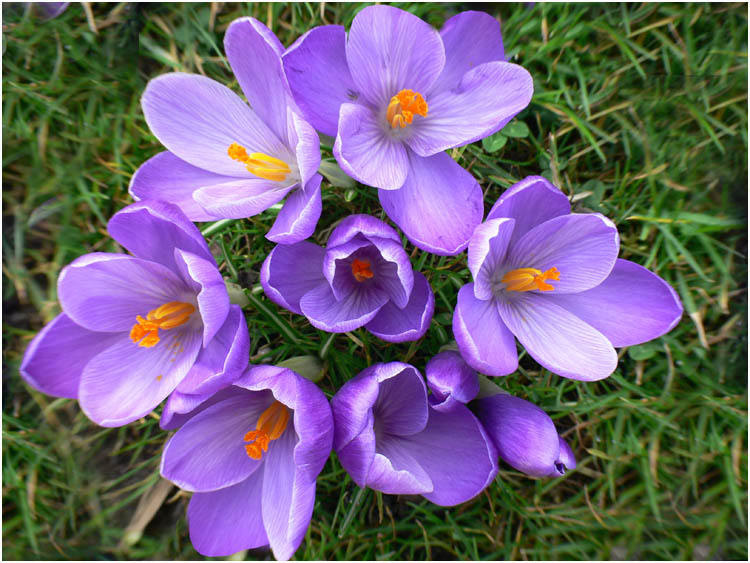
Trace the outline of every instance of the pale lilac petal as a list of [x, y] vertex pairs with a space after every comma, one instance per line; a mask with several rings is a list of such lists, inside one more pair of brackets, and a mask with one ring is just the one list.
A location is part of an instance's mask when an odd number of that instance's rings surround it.
[[82, 410], [92, 420], [102, 426], [121, 426], [148, 414], [174, 390], [193, 364], [201, 346], [201, 332], [178, 327], [170, 330], [160, 331], [160, 342], [151, 348], [141, 347], [131, 341], [127, 333], [123, 333], [117, 342], [90, 360], [83, 371], [79, 388], [79, 399]]
[[413, 130], [406, 140], [412, 150], [421, 156], [429, 156], [449, 148], [465, 145], [490, 135], [499, 130], [528, 105], [533, 95], [533, 81], [531, 76], [523, 67], [511, 63], [495, 61], [482, 64], [470, 70], [464, 75], [456, 88], [437, 93], [429, 98], [428, 116], [416, 120], [410, 126]]
[[47, 20], [55, 18], [62, 14], [69, 6], [70, 2], [33, 2], [32, 5], [34, 9], [39, 13], [42, 20]]
[[408, 364], [396, 363], [393, 367], [389, 364], [379, 366], [373, 373], [379, 380], [378, 398], [372, 407], [374, 419], [379, 433], [402, 437], [412, 435], [422, 431], [427, 423], [428, 419], [427, 392], [422, 376], [417, 370]]
[[218, 217], [236, 219], [251, 217], [264, 211], [282, 199], [297, 184], [286, 186], [280, 183], [255, 177], [251, 179], [243, 179], [201, 188], [195, 191], [193, 197], [207, 212]]
[[238, 388], [232, 385], [230, 385], [217, 392], [210, 392], [198, 394], [192, 394], [182, 393], [176, 389], [169, 396], [164, 406], [160, 420], [160, 427], [164, 430], [172, 430], [180, 427], [193, 417], [209, 407], [225, 399], [235, 396], [238, 392]]
[[460, 353], [469, 365], [483, 374], [497, 376], [510, 374], [518, 368], [518, 357], [514, 337], [499, 315], [495, 299], [485, 301], [477, 299], [474, 294], [473, 284], [466, 284], [459, 292], [453, 318], [453, 331]]
[[290, 245], [278, 245], [269, 254], [263, 263], [261, 270], [261, 284], [267, 297], [276, 304], [301, 315], [300, 300], [307, 293], [325, 281], [322, 271], [325, 250], [317, 245], [306, 241]]
[[372, 427], [372, 421], [367, 422], [379, 393], [378, 373], [386, 370], [387, 374], [394, 376], [405, 369], [406, 364], [399, 365], [394, 362], [390, 364], [377, 364], [369, 367], [356, 376], [345, 383], [337, 392], [331, 400], [331, 406], [334, 423], [334, 447], [337, 451], [341, 449], [358, 436], [362, 434], [366, 427]]
[[246, 480], [235, 485], [211, 492], [193, 494], [189, 504], [187, 514], [189, 526], [190, 540], [194, 548], [204, 556], [215, 557], [225, 557], [246, 549], [261, 547], [269, 543], [262, 521], [261, 506], [263, 475], [262, 469]]
[[314, 27], [298, 39], [284, 54], [282, 58], [288, 82], [297, 104], [311, 124], [320, 132], [332, 137], [336, 136], [338, 125], [339, 107], [342, 103], [356, 101], [359, 96], [348, 68], [345, 49], [346, 41], [346, 34], [343, 26], [335, 25]]
[[290, 162], [292, 156], [282, 142], [260, 118], [232, 91], [218, 82], [204, 76], [180, 73], [169, 73], [150, 80], [141, 101], [146, 120], [151, 130], [163, 145], [178, 157], [195, 166], [220, 174], [243, 178], [254, 178], [243, 163], [230, 158], [226, 151], [230, 145], [236, 142], [245, 148], [248, 154], [259, 152]]
[[352, 291], [341, 301], [337, 301], [327, 281], [326, 281], [304, 295], [300, 301], [300, 308], [302, 312], [315, 327], [328, 332], [348, 332], [364, 325], [373, 319], [381, 308], [389, 299], [386, 293], [372, 286], [367, 288], [359, 287]]
[[409, 170], [409, 161], [406, 148], [401, 141], [395, 139], [385, 132], [383, 123], [379, 122], [369, 107], [347, 103], [340, 105], [339, 125], [333, 152], [338, 163], [345, 172], [361, 183], [387, 190], [398, 190], [406, 181]]
[[459, 353], [449, 350], [440, 353], [432, 358], [427, 364], [425, 370], [428, 385], [434, 397], [441, 401], [451, 398], [465, 404], [475, 398], [479, 391], [479, 382], [476, 371], [465, 362]]
[[[211, 406], [188, 420], [169, 441], [164, 448], [160, 471], [163, 477], [173, 482], [181, 489], [196, 492], [207, 492], [231, 486], [245, 480], [258, 469], [265, 457], [260, 460], [250, 459], [245, 449], [244, 437], [247, 432], [255, 429], [258, 418], [270, 405], [273, 400], [270, 393], [262, 394], [245, 391]], [[269, 450], [277, 444], [274, 440], [269, 446]]]
[[57, 397], [78, 398], [78, 390], [82, 371], [89, 360], [111, 345], [123, 335], [116, 333], [93, 332], [77, 325], [62, 312], [43, 328], [32, 340], [27, 347], [20, 368], [20, 374], [29, 385], [42, 392]]
[[539, 293], [529, 293], [508, 302], [498, 301], [498, 309], [503, 322], [537, 362], [554, 373], [573, 379], [592, 381], [608, 377], [617, 367], [617, 355], [612, 345], [604, 335], [565, 309], [556, 304], [554, 298]]
[[431, 87], [429, 94], [455, 88], [459, 83], [464, 74], [473, 68], [485, 62], [505, 60], [500, 24], [497, 20], [485, 12], [473, 11], [464, 11], [447, 20], [440, 31], [440, 35], [444, 45], [446, 57], [445, 65], [439, 77]]
[[424, 336], [430, 324], [434, 310], [434, 295], [427, 279], [420, 272], [414, 272], [414, 285], [409, 299], [404, 308], [400, 308], [392, 301], [384, 305], [373, 319], [366, 325], [367, 329], [378, 337], [389, 342], [402, 342], [416, 340]]
[[514, 220], [504, 218], [485, 221], [476, 228], [468, 246], [468, 266], [474, 279], [474, 294], [478, 299], [487, 300], [493, 297], [493, 286], [498, 282], [497, 277], [498, 268], [501, 267], [506, 257], [510, 240], [514, 231]]
[[[508, 271], [518, 268], [535, 268], [543, 272], [554, 267], [559, 271], [559, 280], [548, 282], [556, 288], [548, 293], [552, 294], [575, 293], [595, 287], [606, 279], [614, 266], [619, 249], [619, 237], [616, 227], [609, 219], [599, 214], [572, 214], [564, 216], [559, 216], [537, 226], [526, 233], [509, 251], [506, 266]], [[534, 289], [535, 294], [541, 293]]]
[[412, 454], [411, 443], [404, 438], [384, 435], [376, 443], [376, 452], [367, 477], [367, 487], [389, 494], [423, 494], [433, 491], [433, 484], [429, 476]]
[[291, 103], [291, 93], [288, 89], [281, 61], [283, 46], [273, 32], [255, 18], [243, 17], [233, 21], [227, 29], [224, 39], [224, 47], [228, 61], [250, 105], [261, 120], [283, 141], [287, 141], [287, 108]]
[[[360, 411], [364, 419], [363, 427], [358, 430], [359, 434], [347, 441], [341, 446], [336, 448], [338, 458], [342, 466], [360, 488], [368, 487], [368, 476], [376, 456], [376, 437], [373, 429], [374, 417], [371, 409], [365, 409]], [[334, 426], [338, 432], [338, 425]]]
[[530, 230], [538, 225], [558, 216], [570, 214], [570, 203], [566, 195], [542, 176], [529, 176], [510, 187], [494, 204], [487, 217], [487, 221], [499, 218], [511, 218], [515, 220], [515, 226], [511, 241], [511, 246]]
[[443, 69], [446, 59], [442, 41], [437, 31], [428, 24], [412, 14], [394, 7], [380, 5], [366, 7], [357, 14], [352, 23], [346, 45], [346, 57], [352, 77], [363, 97], [377, 108], [384, 110], [388, 100], [404, 88], [425, 94]]
[[[381, 291], [374, 281], [380, 276], [380, 268], [383, 262], [377, 251], [369, 240], [362, 236], [358, 236], [348, 242], [335, 246], [328, 244], [323, 262], [323, 273], [337, 301], [341, 300], [354, 291], [359, 291], [369, 287], [376, 292]], [[365, 260], [370, 262], [373, 278], [358, 281], [353, 274], [352, 266], [354, 259]]]
[[341, 245], [349, 241], [357, 235], [361, 235], [367, 238], [374, 237], [385, 239], [390, 239], [400, 244], [401, 239], [396, 230], [385, 222], [370, 215], [362, 214], [348, 215], [338, 223], [330, 235], [327, 244], [330, 247]]
[[163, 264], [175, 272], [179, 271], [175, 262], [174, 249], [178, 248], [198, 256], [215, 266], [215, 261], [201, 233], [176, 205], [159, 201], [143, 201], [132, 204], [117, 212], [109, 221], [107, 227], [109, 235], [136, 257]]
[[602, 333], [615, 347], [636, 345], [657, 338], [670, 331], [679, 321], [682, 315], [683, 308], [680, 300], [673, 288], [661, 278], [638, 264], [619, 258], [609, 276], [599, 285], [589, 290], [573, 294], [556, 295], [554, 302], [567, 310]]
[[409, 174], [401, 188], [394, 191], [379, 190], [380, 202], [387, 214], [401, 229], [415, 246], [439, 255], [455, 255], [465, 249], [475, 228], [481, 223], [483, 214], [483, 198], [482, 191], [475, 179], [446, 153], [440, 153], [428, 158], [423, 158], [409, 152]]
[[104, 253], [92, 253], [80, 257], [64, 268], [58, 279], [58, 295], [63, 311], [78, 325], [97, 332], [111, 332], [130, 331], [139, 315], [144, 317], [152, 310], [172, 301], [190, 302], [194, 295], [190, 288], [169, 269], [161, 264], [122, 254]]
[[561, 437], [559, 438], [560, 452], [559, 457], [555, 464], [555, 468], [554, 473], [550, 476], [558, 476], [564, 474], [566, 470], [575, 469], [577, 465], [573, 451], [567, 442]]
[[296, 164], [299, 171], [299, 180], [302, 184], [306, 184], [317, 172], [320, 166], [321, 159], [320, 152], [320, 141], [318, 135], [310, 124], [289, 108], [288, 110], [288, 135], [290, 142], [290, 146], [294, 149], [296, 157]]
[[288, 245], [299, 242], [313, 235], [322, 210], [321, 184], [322, 176], [316, 173], [305, 185], [293, 190], [287, 198], [272, 227], [266, 235], [266, 238], [276, 243]]
[[177, 205], [191, 221], [213, 221], [219, 218], [208, 213], [193, 199], [193, 194], [198, 188], [235, 181], [234, 177], [216, 174], [187, 163], [168, 151], [164, 151], [154, 156], [142, 164], [136, 171], [130, 181], [129, 192], [136, 201], [148, 199], [165, 201]]

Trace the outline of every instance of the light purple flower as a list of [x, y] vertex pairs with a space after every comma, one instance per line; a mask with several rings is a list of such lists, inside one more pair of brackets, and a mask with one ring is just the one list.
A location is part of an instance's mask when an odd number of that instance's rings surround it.
[[109, 234], [132, 254], [94, 253], [82, 256], [63, 269], [58, 280], [58, 294], [63, 311], [34, 338], [26, 350], [20, 371], [25, 380], [36, 389], [51, 395], [78, 399], [87, 416], [101, 426], [120, 426], [146, 415], [177, 388], [184, 393], [210, 393], [232, 382], [246, 369], [249, 353], [249, 339], [245, 319], [239, 307], [230, 303], [224, 283], [205, 241], [197, 229], [175, 205], [154, 201], [143, 201], [124, 208], [112, 217], [108, 225]]
[[453, 319], [453, 329], [459, 349], [465, 360], [481, 373], [498, 376], [513, 373], [518, 365], [515, 337], [536, 361], [549, 370], [565, 377], [589, 381], [605, 378], [615, 370], [618, 358], [614, 348], [639, 344], [663, 335], [678, 323], [682, 313], [682, 305], [675, 291], [663, 280], [638, 264], [618, 258], [619, 238], [615, 225], [601, 214], [571, 214], [568, 198], [544, 178], [533, 176], [520, 181], [503, 194], [493, 207], [484, 223], [477, 227], [468, 247], [468, 265], [475, 281], [460, 289]]
[[296, 313], [305, 315], [315, 327], [330, 332], [347, 332], [363, 326], [378, 337], [389, 342], [401, 342], [420, 339], [428, 329], [434, 310], [434, 297], [428, 281], [421, 273], [414, 271], [396, 230], [381, 221], [368, 215], [353, 215], [344, 219], [332, 232], [325, 249], [306, 241], [286, 246], [276, 246], [264, 261], [261, 271], [261, 283], [266, 294], [273, 302]]
[[336, 137], [333, 154], [344, 171], [359, 181], [378, 188], [383, 209], [417, 247], [442, 255], [453, 255], [463, 250], [483, 215], [483, 193], [474, 178], [443, 151], [479, 140], [499, 130], [529, 103], [534, 89], [530, 74], [519, 66], [505, 61], [499, 22], [483, 12], [462, 12], [447, 21], [440, 33], [416, 16], [394, 7], [380, 5], [363, 8], [354, 19], [347, 37], [343, 26], [331, 25], [314, 28], [301, 37], [284, 55], [284, 67], [295, 99], [309, 121], [323, 134]]
[[427, 393], [421, 374], [411, 365], [397, 362], [371, 366], [346, 383], [331, 400], [335, 428], [334, 446], [342, 465], [360, 487], [368, 487], [389, 494], [419, 494], [438, 505], [449, 506], [465, 502], [480, 493], [494, 478], [497, 472], [497, 452], [478, 420], [465, 405], [457, 403], [435, 407], [429, 404]]
[[31, 5], [36, 12], [40, 15], [41, 19], [46, 20], [54, 19], [63, 13], [69, 6], [70, 2], [32, 2]]
[[151, 131], [168, 150], [158, 154], [143, 164], [131, 179], [130, 191], [135, 199], [161, 199], [177, 204], [192, 221], [210, 221], [222, 218], [244, 218], [258, 214], [289, 195], [267, 237], [272, 241], [286, 244], [300, 241], [312, 235], [321, 211], [320, 176], [317, 172], [320, 162], [319, 138], [313, 128], [302, 119], [291, 97], [281, 62], [284, 47], [267, 27], [254, 18], [239, 18], [228, 27], [224, 42], [227, 58], [252, 109], [230, 89], [204, 76], [181, 73], [166, 74], [150, 81], [142, 98], [143, 111]]
[[426, 367], [427, 382], [432, 392], [431, 402], [436, 408], [468, 403], [496, 447], [500, 457], [507, 463], [518, 470], [535, 477], [556, 477], [564, 475], [565, 471], [576, 467], [575, 457], [568, 443], [559, 436], [552, 420], [541, 408], [525, 400], [509, 395], [490, 383], [491, 390], [480, 390], [478, 375], [461, 357], [457, 352], [445, 351], [432, 358]]
[[187, 511], [191, 543], [204, 556], [228, 556], [240, 550], [270, 545], [277, 560], [289, 560], [299, 546], [309, 525], [314, 505], [316, 479], [330, 454], [333, 434], [331, 410], [324, 395], [314, 384], [288, 369], [270, 366], [260, 366], [251, 368], [231, 386], [223, 390], [184, 417], [182, 426], [166, 446], [162, 457], [161, 474], [183, 489], [194, 492]]

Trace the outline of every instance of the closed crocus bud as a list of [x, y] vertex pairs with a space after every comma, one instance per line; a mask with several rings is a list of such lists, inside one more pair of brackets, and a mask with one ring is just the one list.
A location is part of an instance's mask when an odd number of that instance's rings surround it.
[[478, 417], [494, 443], [502, 459], [514, 468], [531, 476], [540, 477], [554, 477], [564, 475], [565, 471], [577, 467], [571, 448], [559, 435], [551, 418], [539, 407], [520, 398], [505, 394], [497, 394], [474, 401], [472, 405]]

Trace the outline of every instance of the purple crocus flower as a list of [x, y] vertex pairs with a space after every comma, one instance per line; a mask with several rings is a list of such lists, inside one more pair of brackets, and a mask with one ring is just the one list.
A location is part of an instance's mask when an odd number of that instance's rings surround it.
[[204, 556], [226, 556], [241, 550], [269, 545], [278, 561], [291, 558], [304, 537], [314, 508], [316, 479], [331, 452], [333, 425], [330, 407], [324, 395], [314, 384], [288, 369], [270, 366], [259, 366], [251, 368], [231, 386], [221, 391], [183, 418], [181, 427], [164, 449], [160, 473], [181, 488], [194, 492], [187, 511], [191, 543]]
[[330, 401], [334, 419], [334, 446], [342, 465], [360, 487], [368, 487], [390, 494], [419, 494], [439, 505], [450, 506], [469, 500], [481, 492], [494, 478], [497, 472], [497, 452], [480, 423], [467, 407], [459, 403], [435, 407], [430, 404], [421, 374], [411, 365], [399, 362], [372, 365], [345, 384]]
[[436, 407], [467, 403], [481, 422], [503, 460], [516, 469], [534, 477], [556, 477], [564, 475], [565, 471], [576, 467], [575, 457], [568, 443], [559, 436], [551, 419], [541, 408], [520, 398], [507, 394], [491, 383], [487, 382], [487, 388], [480, 390], [478, 375], [462, 358], [456, 351], [445, 351], [432, 358], [426, 367], [427, 382], [432, 392], [431, 401]]
[[533, 358], [547, 369], [565, 377], [589, 381], [605, 378], [615, 370], [618, 358], [614, 348], [642, 343], [665, 334], [679, 322], [683, 309], [677, 294], [664, 280], [637, 264], [618, 258], [619, 238], [615, 225], [601, 214], [573, 214], [566, 196], [543, 177], [532, 176], [520, 181], [503, 194], [471, 238], [468, 250], [468, 265], [475, 281], [460, 289], [453, 319], [453, 329], [460, 352], [472, 367], [488, 375], [506, 375], [516, 370], [518, 361], [515, 338], [519, 340]]
[[306, 241], [292, 245], [275, 247], [264, 262], [261, 271], [261, 284], [267, 296], [275, 303], [296, 313], [305, 315], [314, 327], [330, 332], [347, 332], [363, 326], [378, 337], [389, 342], [401, 342], [420, 339], [429, 326], [434, 310], [434, 297], [428, 281], [420, 272], [414, 272], [396, 230], [379, 220], [368, 215], [353, 215], [344, 219], [332, 232], [325, 249]]
[[70, 2], [32, 2], [31, 5], [36, 12], [40, 15], [41, 19], [46, 20], [54, 19], [63, 13], [69, 6]]
[[152, 198], [176, 203], [192, 221], [210, 221], [222, 218], [244, 218], [258, 214], [290, 194], [267, 236], [271, 241], [288, 244], [302, 240], [312, 235], [321, 211], [320, 175], [316, 173], [320, 163], [319, 139], [313, 128], [301, 118], [289, 92], [281, 61], [283, 46], [270, 30], [255, 18], [239, 18], [228, 27], [224, 42], [227, 58], [252, 109], [230, 89], [204, 76], [181, 73], [166, 74], [150, 81], [142, 98], [143, 111], [151, 131], [168, 150], [158, 154], [143, 164], [131, 179], [130, 191], [135, 199]]
[[412, 14], [391, 6], [380, 5], [363, 8], [354, 19], [347, 37], [343, 26], [331, 25], [314, 28], [301, 37], [284, 55], [284, 67], [295, 99], [309, 121], [323, 134], [335, 137], [334, 155], [344, 171], [362, 183], [377, 187], [383, 209], [417, 247], [442, 255], [453, 255], [463, 250], [483, 215], [483, 193], [474, 178], [443, 151], [479, 140], [499, 130], [529, 103], [534, 89], [530, 74], [519, 66], [505, 61], [499, 22], [483, 12], [462, 12], [447, 21], [440, 33]]
[[84, 414], [101, 426], [120, 426], [146, 415], [177, 388], [184, 393], [210, 393], [232, 382], [247, 368], [249, 341], [245, 319], [239, 307], [231, 304], [222, 278], [202, 235], [175, 205], [154, 201], [143, 201], [131, 205], [116, 213], [108, 223], [108, 231], [113, 238], [133, 254], [94, 253], [81, 256], [62, 270], [58, 282], [58, 294], [63, 311], [34, 338], [26, 350], [20, 371], [25, 380], [36, 389], [52, 395], [79, 399]]

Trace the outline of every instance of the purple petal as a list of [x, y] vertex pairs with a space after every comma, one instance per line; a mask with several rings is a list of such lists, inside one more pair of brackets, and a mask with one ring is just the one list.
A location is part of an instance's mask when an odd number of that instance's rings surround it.
[[[554, 218], [530, 230], [510, 249], [506, 265], [508, 271], [518, 268], [536, 268], [543, 272], [554, 267], [559, 271], [559, 280], [550, 282], [554, 287], [553, 292], [557, 295], [564, 293], [575, 293], [595, 287], [606, 279], [614, 266], [619, 249], [619, 238], [616, 227], [609, 219], [599, 214], [572, 214]], [[541, 293], [534, 289], [535, 294]]]
[[366, 426], [372, 427], [372, 422], [368, 423], [368, 415], [376, 401], [379, 393], [378, 374], [384, 371], [395, 376], [408, 365], [393, 363], [388, 364], [375, 364], [348, 381], [340, 388], [331, 400], [331, 406], [334, 422], [334, 448], [338, 451], [362, 433]]
[[424, 429], [428, 419], [427, 393], [425, 385], [421, 375], [417, 370], [408, 364], [398, 363], [394, 366], [387, 365], [375, 371], [379, 380], [378, 398], [372, 407], [375, 424], [380, 434], [384, 433], [393, 436], [407, 436], [415, 434]]
[[346, 37], [344, 26], [328, 25], [314, 28], [303, 35], [289, 48], [282, 58], [289, 85], [296, 101], [305, 116], [317, 130], [335, 138], [338, 126], [339, 107], [342, 103], [355, 101], [359, 96], [348, 68], [345, 49]]
[[322, 210], [321, 185], [322, 176], [316, 173], [305, 185], [293, 190], [287, 198], [272, 227], [266, 235], [266, 238], [276, 243], [289, 245], [299, 242], [313, 235]]
[[368, 409], [361, 411], [364, 416], [364, 426], [359, 431], [360, 433], [340, 447], [336, 449], [339, 460], [342, 466], [360, 488], [368, 487], [368, 476], [376, 456], [375, 450], [376, 446], [376, 436], [373, 428], [374, 422], [372, 411]]
[[363, 97], [377, 108], [384, 110], [389, 100], [403, 89], [410, 89], [425, 94], [441, 72], [445, 64], [445, 53], [441, 39], [437, 31], [416, 16], [397, 8], [383, 5], [366, 7], [357, 14], [352, 23], [346, 45], [346, 57], [352, 77]]
[[401, 310], [393, 301], [386, 303], [374, 318], [366, 325], [367, 329], [378, 337], [389, 342], [401, 342], [417, 340], [423, 336], [429, 327], [434, 311], [434, 295], [427, 279], [420, 272], [414, 272], [414, 285], [409, 300]]
[[493, 289], [493, 282], [498, 283], [494, 276], [505, 260], [510, 240], [514, 231], [514, 220], [503, 218], [483, 222], [476, 228], [468, 246], [468, 266], [474, 279], [474, 294], [478, 299], [485, 300], [492, 298], [494, 294]]
[[505, 60], [502, 37], [499, 22], [487, 13], [476, 11], [464, 11], [447, 20], [440, 31], [440, 35], [444, 45], [446, 57], [445, 66], [428, 94], [445, 90], [450, 90], [456, 87], [465, 73], [484, 62]]
[[292, 245], [278, 245], [269, 254], [261, 267], [261, 284], [267, 297], [276, 304], [301, 315], [300, 300], [307, 293], [325, 281], [322, 271], [323, 261], [325, 253], [324, 249], [310, 242], [303, 241]]
[[531, 176], [525, 178], [512, 186], [494, 204], [487, 217], [487, 221], [498, 218], [511, 218], [515, 220], [515, 226], [511, 242], [511, 246], [531, 229], [555, 217], [570, 214], [570, 203], [564, 193], [541, 176]]
[[172, 301], [192, 301], [194, 294], [171, 270], [160, 264], [123, 254], [93, 253], [80, 257], [64, 268], [58, 279], [58, 296], [64, 312], [78, 325], [97, 332], [112, 332], [131, 331], [138, 315], [145, 316], [150, 311]]
[[[375, 283], [375, 277], [380, 276], [379, 267], [383, 262], [377, 250], [369, 240], [360, 236], [345, 243], [335, 246], [328, 245], [323, 262], [323, 273], [330, 286], [336, 301], [343, 299], [352, 292], [361, 290], [365, 288], [371, 289], [376, 292], [381, 291]], [[359, 281], [355, 278], [352, 267], [354, 259], [366, 260], [370, 263], [374, 277], [368, 280]]]
[[107, 228], [111, 237], [137, 257], [162, 264], [174, 271], [178, 271], [174, 255], [174, 249], [178, 248], [189, 252], [215, 265], [215, 261], [201, 233], [176, 205], [158, 201], [142, 201], [130, 205], [119, 211], [109, 220]]
[[139, 167], [131, 179], [129, 190], [135, 201], [148, 199], [165, 201], [177, 205], [191, 221], [215, 221], [218, 217], [207, 213], [193, 198], [193, 192], [202, 187], [236, 181], [234, 177], [219, 175], [192, 165], [180, 159], [169, 151], [163, 151], [148, 160]]
[[396, 190], [402, 186], [406, 180], [409, 169], [409, 161], [406, 148], [403, 143], [386, 132], [384, 122], [380, 123], [369, 107], [344, 102], [340, 107], [338, 131], [333, 149], [334, 156], [343, 170], [359, 182], [386, 190]]
[[245, 148], [248, 154], [259, 152], [275, 157], [290, 163], [293, 157], [283, 143], [239, 97], [228, 88], [205, 76], [180, 73], [169, 73], [150, 80], [141, 101], [146, 120], [151, 130], [163, 145], [181, 159], [193, 165], [215, 173], [240, 178], [254, 178], [243, 163], [234, 160], [226, 153], [229, 146], [236, 142]]
[[482, 191], [475, 179], [444, 152], [427, 158], [423, 158], [409, 152], [409, 174], [401, 189], [393, 191], [379, 191], [380, 202], [387, 214], [404, 232], [409, 240], [417, 247], [439, 255], [455, 255], [465, 249], [474, 230], [482, 222], [483, 208], [483, 198]]
[[450, 397], [465, 404], [476, 397], [479, 391], [479, 382], [476, 371], [465, 362], [458, 352], [451, 351], [444, 351], [433, 357], [426, 365], [425, 372], [428, 384], [433, 394], [438, 400], [443, 401]]
[[401, 238], [393, 227], [378, 219], [370, 215], [360, 214], [346, 216], [343, 220], [342, 219], [331, 233], [327, 243], [328, 247], [338, 246], [350, 241], [351, 239], [360, 234], [367, 238], [374, 237], [385, 239], [390, 239], [400, 244]]
[[560, 439], [551, 418], [540, 408], [533, 404], [520, 398], [505, 394], [499, 394], [476, 401], [476, 412], [484, 427], [496, 446], [501, 458], [512, 467], [529, 475], [537, 477], [547, 477], [554, 469], [560, 455]]
[[320, 152], [320, 141], [318, 135], [311, 125], [290, 109], [289, 108], [288, 113], [289, 128], [288, 135], [290, 142], [290, 146], [294, 147], [299, 174], [300, 182], [303, 184], [307, 183], [317, 172], [320, 166], [321, 159]]
[[172, 430], [180, 427], [193, 417], [209, 407], [225, 399], [230, 398], [238, 394], [238, 388], [232, 385], [230, 385], [217, 392], [210, 392], [199, 394], [190, 394], [182, 393], [176, 389], [169, 396], [164, 406], [160, 420], [160, 427], [164, 430]]
[[367, 477], [367, 487], [389, 494], [423, 494], [433, 491], [433, 484], [429, 476], [412, 454], [411, 443], [404, 438], [385, 435], [380, 437], [376, 444], [376, 452]]
[[216, 557], [228, 556], [245, 549], [257, 548], [269, 544], [262, 520], [261, 507], [263, 475], [262, 470], [257, 472], [248, 479], [233, 486], [206, 493], [194, 493], [189, 504], [187, 512], [191, 544], [203, 556]]
[[32, 4], [34, 9], [39, 12], [42, 19], [47, 20], [55, 18], [62, 14], [69, 6], [70, 2], [35, 2]]
[[453, 318], [453, 331], [461, 355], [470, 366], [484, 374], [498, 376], [510, 374], [518, 368], [518, 358], [514, 337], [501, 318], [498, 312], [495, 298], [485, 301], [477, 299], [474, 294], [474, 284], [466, 284], [459, 292]]
[[92, 332], [75, 324], [68, 316], [63, 313], [57, 316], [35, 336], [26, 349], [20, 368], [20, 374], [29, 385], [42, 392], [57, 397], [78, 398], [78, 390], [82, 371], [90, 359], [114, 343], [122, 335], [115, 333]]
[[292, 102], [281, 61], [281, 55], [285, 49], [273, 32], [255, 18], [243, 17], [233, 21], [227, 29], [224, 39], [224, 48], [231, 67], [250, 105], [261, 120], [283, 141], [287, 141], [287, 108]]
[[340, 301], [336, 300], [330, 286], [326, 281], [304, 295], [300, 301], [300, 309], [314, 327], [329, 332], [347, 332], [363, 326], [374, 318], [382, 307], [389, 299], [386, 293], [374, 287], [357, 287]]
[[608, 377], [617, 367], [617, 355], [612, 345], [604, 335], [565, 309], [556, 304], [554, 299], [542, 294], [530, 293], [508, 302], [498, 301], [498, 308], [502, 320], [535, 360], [547, 369], [564, 377], [587, 381], [593, 381]]
[[490, 135], [499, 130], [528, 105], [533, 94], [533, 81], [531, 75], [522, 67], [511, 63], [494, 61], [481, 64], [465, 74], [456, 88], [439, 92], [429, 98], [429, 111], [425, 118], [417, 120], [412, 124], [413, 132], [405, 139], [411, 149], [421, 156], [429, 156], [449, 148], [465, 145]]
[[[265, 459], [257, 460], [250, 458], [245, 449], [244, 435], [255, 428], [259, 417], [272, 403], [271, 393], [256, 393], [245, 391], [240, 394], [212, 405], [193, 417], [183, 425], [165, 446], [161, 464], [161, 475], [186, 491], [207, 492], [231, 486], [245, 480], [256, 471]], [[277, 444], [274, 440], [269, 446], [269, 453]]]
[[554, 302], [567, 310], [602, 333], [615, 347], [636, 345], [657, 338], [670, 331], [680, 320], [683, 308], [678, 296], [668, 283], [655, 274], [635, 263], [619, 258], [610, 274], [601, 284], [584, 292], [555, 296]]
[[560, 453], [555, 464], [555, 472], [550, 476], [558, 476], [564, 474], [566, 470], [576, 469], [577, 464], [572, 449], [564, 439], [559, 437]]
[[282, 199], [287, 193], [299, 184], [284, 186], [280, 183], [260, 178], [238, 180], [201, 188], [194, 192], [193, 197], [206, 211], [218, 217], [236, 219], [251, 217], [264, 211]]
[[141, 347], [132, 342], [126, 333], [114, 344], [90, 360], [83, 371], [79, 388], [79, 399], [82, 410], [92, 420], [102, 426], [121, 426], [148, 414], [172, 392], [193, 365], [201, 346], [201, 332], [182, 327], [160, 332], [160, 342], [151, 348]]

